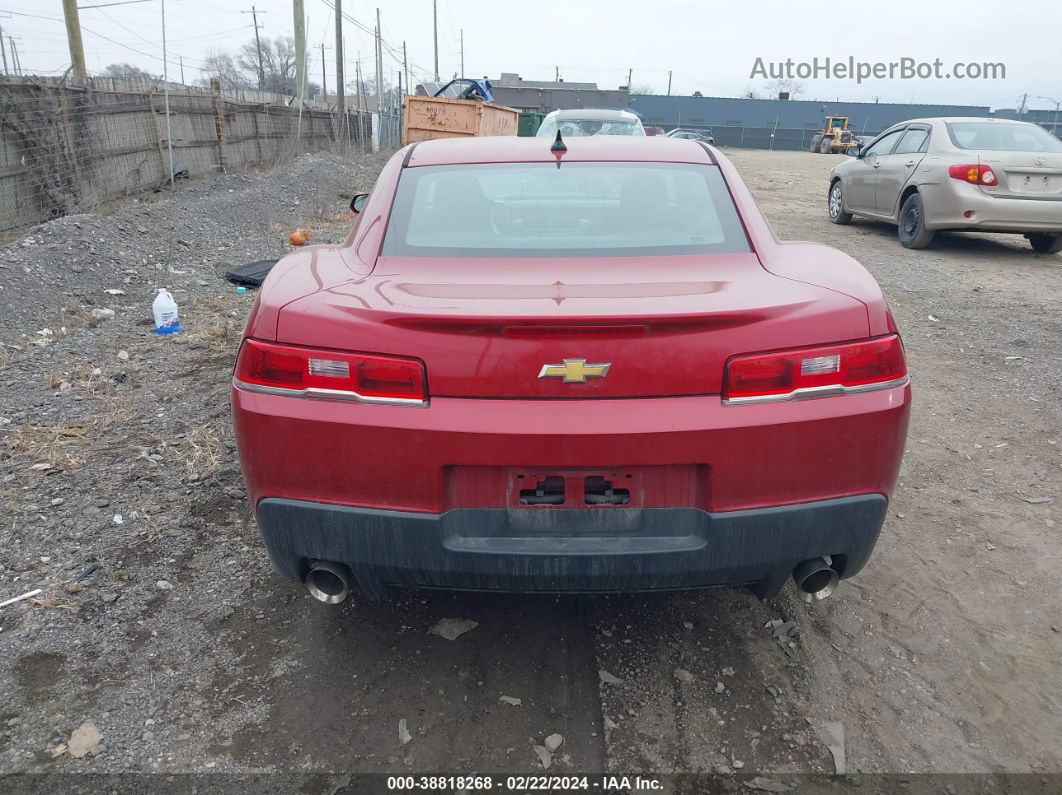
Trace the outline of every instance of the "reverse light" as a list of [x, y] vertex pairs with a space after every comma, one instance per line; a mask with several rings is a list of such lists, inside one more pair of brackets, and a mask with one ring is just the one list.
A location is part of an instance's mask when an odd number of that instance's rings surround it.
[[949, 176], [976, 185], [994, 186], [998, 185], [998, 181], [994, 173], [990, 167], [985, 165], [953, 165], [949, 167]]
[[241, 346], [233, 379], [238, 387], [249, 390], [286, 395], [400, 405], [424, 405], [428, 399], [424, 366], [418, 360], [276, 344], [247, 338]]
[[893, 335], [862, 341], [782, 352], [733, 356], [726, 365], [724, 402], [732, 404], [782, 401], [868, 391], [899, 386], [907, 382], [907, 372], [902, 344], [898, 335]]

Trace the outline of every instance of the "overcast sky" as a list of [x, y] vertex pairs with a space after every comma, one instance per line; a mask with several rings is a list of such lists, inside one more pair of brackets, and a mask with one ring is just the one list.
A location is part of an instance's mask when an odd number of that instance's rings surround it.
[[[922, 61], [942, 60], [948, 70], [954, 62], [1002, 62], [1006, 67], [1006, 80], [872, 80], [859, 85], [853, 80], [805, 80], [800, 98], [969, 104], [1016, 108], [1027, 92], [1030, 107], [1055, 107], [1041, 96], [1062, 98], [1062, 6], [1058, 0], [931, 2], [924, 0], [892, 0], [888, 2], [784, 2], [780, 0], [710, 3], [699, 0], [438, 0], [440, 73], [447, 78], [460, 68], [459, 30], [464, 29], [466, 73], [472, 77], [518, 71], [525, 79], [552, 79], [557, 66], [566, 81], [593, 81], [606, 88], [626, 83], [628, 69], [633, 69], [633, 84], [650, 84], [658, 94], [667, 92], [668, 69], [673, 72], [672, 93], [737, 96], [747, 89], [762, 90], [764, 80], [749, 77], [757, 57], [769, 61], [809, 61], [814, 57], [888, 62], [906, 56]], [[206, 51], [219, 47], [232, 50], [253, 37], [249, 0], [166, 0], [171, 79], [179, 79], [178, 56], [183, 56], [186, 82], [196, 81]], [[128, 62], [157, 73], [162, 72], [160, 0], [80, 11], [88, 70], [97, 71], [114, 62]], [[60, 0], [0, 0], [0, 27], [15, 38], [24, 71], [59, 74], [70, 64]], [[380, 3], [384, 38], [398, 50], [405, 39], [416, 77], [432, 76], [432, 0], [386, 0]], [[334, 88], [334, 27], [326, 0], [305, 0], [310, 47], [324, 43], [328, 83]], [[291, 34], [293, 23], [291, 0], [255, 0], [263, 35]], [[350, 73], [359, 48], [367, 74], [373, 69], [371, 37], [349, 22], [344, 25]], [[344, 11], [372, 29], [377, 5], [366, 0], [344, 0]], [[310, 54], [310, 79], [320, 82], [320, 48]], [[78, 0], [84, 6], [118, 0]], [[386, 71], [399, 69], [397, 62], [387, 57]]]

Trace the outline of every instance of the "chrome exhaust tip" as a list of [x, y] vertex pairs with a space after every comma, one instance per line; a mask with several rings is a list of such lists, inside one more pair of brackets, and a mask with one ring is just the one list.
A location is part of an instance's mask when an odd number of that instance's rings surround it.
[[793, 578], [802, 599], [809, 603], [822, 600], [828, 597], [834, 592], [839, 581], [839, 577], [837, 571], [831, 567], [826, 558], [821, 557], [806, 560], [796, 566], [793, 572]]
[[304, 579], [304, 583], [311, 596], [321, 602], [328, 604], [338, 604], [344, 601], [349, 594], [350, 589], [351, 573], [347, 566], [342, 564], [328, 561], [313, 561]]

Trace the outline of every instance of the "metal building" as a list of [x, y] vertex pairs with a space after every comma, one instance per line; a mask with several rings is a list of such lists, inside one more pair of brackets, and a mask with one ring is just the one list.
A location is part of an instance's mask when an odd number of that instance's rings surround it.
[[641, 115], [645, 123], [670, 129], [676, 127], [711, 127], [718, 140], [720, 128], [777, 128], [791, 130], [818, 130], [827, 115], [848, 116], [852, 129], [861, 134], [874, 134], [895, 123], [913, 118], [944, 116], [992, 116], [991, 109], [986, 106], [874, 103], [808, 100], [788, 100], [649, 95], [635, 95], [630, 98], [630, 107]]

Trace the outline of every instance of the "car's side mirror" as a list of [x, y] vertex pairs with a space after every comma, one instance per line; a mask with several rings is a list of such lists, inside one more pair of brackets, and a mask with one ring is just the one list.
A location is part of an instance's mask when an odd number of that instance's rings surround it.
[[857, 145], [849, 148], [848, 153], [851, 156], [857, 158], [861, 158], [862, 154], [861, 147]]
[[351, 212], [356, 215], [361, 213], [367, 201], [369, 194], [367, 193], [361, 193], [356, 195], [351, 199], [350, 206]]

